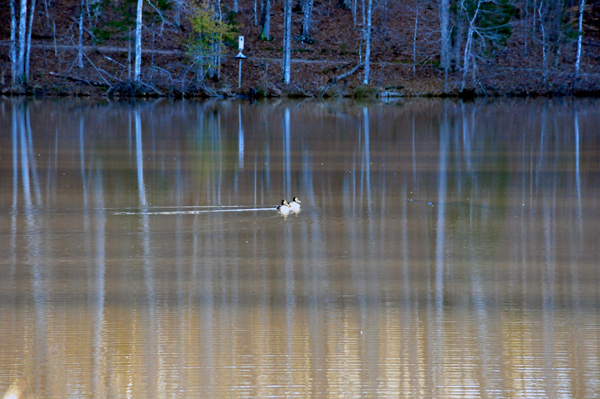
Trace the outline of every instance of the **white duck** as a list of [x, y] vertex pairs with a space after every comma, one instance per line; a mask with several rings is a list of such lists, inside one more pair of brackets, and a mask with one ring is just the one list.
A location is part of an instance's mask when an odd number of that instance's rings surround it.
[[287, 201], [284, 199], [278, 207], [277, 205], [277, 210], [281, 215], [286, 216], [290, 213], [291, 208]]
[[290, 208], [291, 212], [296, 213], [296, 214], [300, 212], [300, 205], [301, 201], [297, 198], [299, 197], [293, 197], [293, 199], [291, 203], [289, 203]]

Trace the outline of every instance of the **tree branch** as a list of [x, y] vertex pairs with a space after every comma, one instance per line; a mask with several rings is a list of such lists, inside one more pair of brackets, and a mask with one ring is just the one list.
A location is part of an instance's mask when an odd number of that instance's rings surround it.
[[340, 80], [344, 79], [351, 75], [355, 73], [362, 67], [366, 64], [363, 63], [360, 63], [357, 65], [349, 71], [343, 74], [338, 76], [331, 79], [331, 84], [335, 84], [336, 83]]
[[105, 83], [97, 82], [96, 82], [78, 78], [59, 74], [54, 72], [49, 72], [49, 75], [61, 78], [67, 80], [79, 83], [81, 83], [97, 87], [102, 87], [111, 86]]

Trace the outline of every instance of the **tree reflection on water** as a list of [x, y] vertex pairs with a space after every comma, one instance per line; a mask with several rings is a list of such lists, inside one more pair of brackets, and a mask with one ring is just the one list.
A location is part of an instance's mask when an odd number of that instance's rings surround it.
[[[0, 102], [0, 228], [0, 373], [0, 394], [16, 387], [27, 397], [78, 396], [277, 396], [516, 397], [598, 397], [600, 302], [598, 294], [599, 179], [598, 101], [589, 99], [490, 100], [467, 103], [451, 100], [412, 100], [368, 105], [349, 102], [176, 102], [100, 103], [84, 100], [8, 100]], [[302, 199], [302, 213], [281, 219], [271, 207], [296, 195]]]

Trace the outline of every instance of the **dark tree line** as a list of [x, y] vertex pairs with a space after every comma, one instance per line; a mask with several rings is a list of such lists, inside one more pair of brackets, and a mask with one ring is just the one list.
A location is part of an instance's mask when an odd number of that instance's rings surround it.
[[[75, 64], [80, 70], [92, 62], [84, 49], [84, 44], [115, 40], [128, 45], [128, 60], [129, 78], [137, 83], [148, 79], [144, 70], [143, 51], [149, 41], [156, 42], [171, 34], [186, 32], [185, 45], [188, 50], [186, 73], [194, 72], [198, 83], [208, 79], [218, 79], [222, 56], [240, 30], [237, 20], [241, 13], [252, 14], [254, 29], [244, 28], [265, 42], [276, 41], [282, 48], [282, 81], [287, 84], [294, 80], [291, 74], [291, 52], [298, 41], [308, 46], [315, 43], [321, 29], [329, 23], [327, 16], [334, 7], [347, 13], [348, 19], [360, 39], [355, 44], [358, 55], [357, 64], [364, 71], [363, 84], [369, 83], [372, 48], [384, 42], [397, 40], [404, 33], [402, 44], [411, 59], [413, 72], [424, 63], [442, 71], [449, 89], [450, 79], [463, 90], [477, 85], [482, 65], [489, 65], [510, 46], [517, 48], [523, 64], [535, 64], [546, 81], [554, 68], [572, 72], [577, 79], [584, 71], [586, 48], [586, 29], [597, 28], [595, 15], [586, 20], [589, 8], [585, 0], [413, 0], [402, 2], [387, 0], [89, 0], [78, 0], [68, 32], [62, 32], [63, 38], [68, 36], [73, 46], [78, 48]], [[26, 85], [30, 78], [30, 65], [32, 34], [38, 24], [53, 28], [54, 42], [61, 32], [56, 32], [56, 18], [52, 12], [58, 5], [47, 0], [36, 6], [36, 0], [9, 0], [10, 30], [10, 44], [8, 50], [12, 86]], [[283, 26], [283, 36], [274, 40], [272, 33], [273, 19]], [[98, 71], [107, 84], [113, 77], [106, 71]], [[161, 73], [172, 75], [173, 71], [157, 66]], [[384, 54], [375, 61], [389, 61]]]

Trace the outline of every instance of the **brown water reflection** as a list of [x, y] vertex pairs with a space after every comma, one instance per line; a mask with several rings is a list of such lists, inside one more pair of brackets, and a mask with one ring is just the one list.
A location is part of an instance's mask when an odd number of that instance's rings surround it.
[[[218, 103], [175, 102], [101, 103], [80, 100], [40, 101], [0, 100], [0, 393], [21, 391], [23, 397], [470, 397], [600, 397], [599, 189], [600, 149], [598, 100], [555, 100], [498, 100], [465, 104], [453, 101], [411, 101], [371, 105], [320, 102]], [[282, 218], [270, 207], [297, 194], [302, 200], [302, 213]]]

